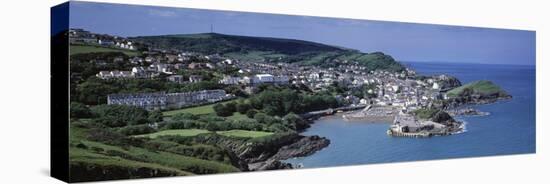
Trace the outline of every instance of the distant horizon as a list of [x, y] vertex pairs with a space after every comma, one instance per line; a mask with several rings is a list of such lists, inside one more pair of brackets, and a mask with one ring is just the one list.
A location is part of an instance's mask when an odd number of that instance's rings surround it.
[[516, 66], [525, 66], [534, 67], [537, 65], [533, 64], [512, 64], [494, 63], [487, 63], [477, 62], [459, 61], [454, 61], [450, 60], [446, 61], [418, 61], [404, 60], [400, 60], [397, 62], [406, 63], [425, 63], [444, 64], [468, 64], [487, 65], [497, 65]]
[[[348, 19], [242, 12], [179, 8], [84, 2], [71, 2], [70, 28], [80, 28], [91, 32], [125, 37], [215, 33], [220, 34], [259, 37], [267, 37], [300, 40], [353, 49], [368, 53], [377, 52], [383, 52], [390, 55], [398, 61], [487, 64], [495, 64], [536, 66], [536, 32], [532, 31], [454, 26]], [[213, 32], [210, 31], [211, 25], [215, 26]]]

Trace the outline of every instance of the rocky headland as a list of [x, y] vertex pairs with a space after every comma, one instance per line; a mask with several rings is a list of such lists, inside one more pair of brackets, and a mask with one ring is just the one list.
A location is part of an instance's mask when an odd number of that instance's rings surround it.
[[505, 100], [513, 97], [497, 85], [490, 81], [484, 80], [479, 81], [475, 81], [453, 89], [447, 92], [446, 94], [448, 98], [445, 103], [445, 108], [453, 108], [458, 107], [464, 105], [480, 104], [484, 104], [493, 103], [500, 100]]

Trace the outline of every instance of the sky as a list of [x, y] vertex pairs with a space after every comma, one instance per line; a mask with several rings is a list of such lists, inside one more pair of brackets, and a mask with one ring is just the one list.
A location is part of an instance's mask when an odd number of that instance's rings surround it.
[[269, 14], [177, 8], [81, 2], [72, 1], [70, 5], [70, 15], [69, 22], [71, 28], [81, 28], [93, 32], [127, 37], [175, 34], [185, 34], [210, 32], [212, 25], [214, 32], [223, 34], [297, 39], [344, 47], [359, 50], [366, 53], [380, 51], [390, 55], [399, 61], [436, 62], [532, 65], [536, 64], [535, 55], [535, 32], [531, 31], [467, 27], [364, 20]]

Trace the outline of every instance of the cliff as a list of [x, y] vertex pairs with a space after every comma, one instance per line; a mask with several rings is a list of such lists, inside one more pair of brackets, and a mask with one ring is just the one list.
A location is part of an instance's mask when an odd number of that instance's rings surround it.
[[284, 133], [263, 138], [245, 139], [237, 139], [229, 138], [215, 134], [207, 134], [196, 136], [193, 142], [219, 146], [233, 153], [234, 157], [232, 159], [235, 166], [244, 171], [253, 170], [260, 170], [283, 169], [291, 168], [290, 165], [278, 161], [290, 158], [310, 155], [319, 150], [320, 150], [329, 145], [330, 141], [324, 137], [314, 136], [305, 136], [294, 133]]

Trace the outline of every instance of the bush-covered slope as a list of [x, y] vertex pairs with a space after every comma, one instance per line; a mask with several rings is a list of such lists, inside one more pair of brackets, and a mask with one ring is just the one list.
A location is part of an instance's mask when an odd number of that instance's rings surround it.
[[[117, 179], [140, 178], [167, 176], [174, 176], [218, 173], [237, 172], [241, 171], [232, 165], [229, 158], [224, 158], [223, 155], [218, 158], [209, 158], [207, 153], [202, 153], [203, 157], [192, 155], [196, 153], [186, 153], [194, 151], [191, 147], [187, 146], [184, 153], [177, 149], [183, 145], [173, 143], [172, 149], [157, 148], [158, 143], [154, 142], [148, 142], [138, 143], [142, 146], [136, 146], [138, 140], [132, 140], [125, 138], [109, 135], [107, 128], [97, 129], [86, 127], [90, 125], [87, 120], [80, 120], [71, 124], [71, 129], [69, 153], [71, 181], [91, 181]], [[223, 150], [214, 150], [223, 154]], [[105, 133], [95, 133], [99, 131], [105, 131]], [[202, 150], [210, 150], [203, 146]], [[212, 152], [212, 155], [219, 154]]]

